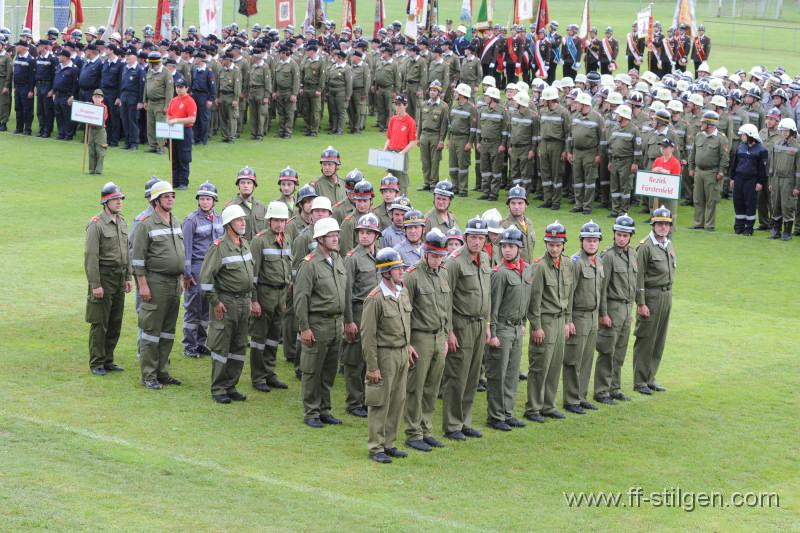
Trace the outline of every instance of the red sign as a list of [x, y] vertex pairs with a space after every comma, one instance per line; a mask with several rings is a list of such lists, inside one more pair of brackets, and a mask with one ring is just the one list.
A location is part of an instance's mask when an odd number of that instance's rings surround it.
[[289, 25], [294, 25], [294, 0], [276, 0], [276, 26], [279, 30]]

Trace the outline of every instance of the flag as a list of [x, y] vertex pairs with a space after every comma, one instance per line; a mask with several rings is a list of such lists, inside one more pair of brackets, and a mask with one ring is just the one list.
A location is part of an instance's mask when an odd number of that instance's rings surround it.
[[306, 13], [303, 26], [305, 28], [310, 26], [319, 29], [325, 14], [322, 9], [321, 0], [307, 0]]
[[204, 37], [212, 34], [219, 36], [221, 32], [222, 0], [199, 0], [200, 24], [199, 32]]
[[695, 0], [677, 0], [673, 21], [673, 25], [676, 29], [680, 27], [680, 24], [685, 24], [687, 28], [687, 32], [696, 35], [697, 31], [695, 13]]
[[578, 31], [578, 35], [583, 41], [587, 38], [591, 27], [589, 9], [589, 0], [584, 0], [584, 4], [581, 21]]
[[34, 40], [38, 40], [40, 33], [40, 0], [28, 0], [24, 27], [25, 27], [31, 30]]
[[383, 0], [376, 0], [374, 16], [373, 35], [377, 35], [380, 29], [384, 27], [384, 23], [385, 13], [384, 4]]
[[70, 0], [69, 9], [69, 14], [65, 28], [67, 36], [71, 35], [72, 30], [81, 28], [84, 21], [83, 11], [81, 3], [81, 0]]
[[416, 40], [418, 36], [417, 20], [418, 0], [407, 0], [406, 13], [407, 18], [404, 31], [404, 35], [411, 39]]
[[481, 4], [478, 13], [475, 26], [478, 30], [488, 29], [492, 25], [493, 19], [493, 0], [481, 0]]
[[123, 33], [124, 29], [124, 18], [125, 4], [124, 0], [113, 0], [107, 23], [107, 34], [109, 35], [115, 32]]
[[238, 13], [246, 17], [249, 17], [258, 14], [257, 4], [257, 0], [239, 0], [239, 4]]
[[533, 0], [515, 0], [514, 21], [515, 24], [519, 24], [523, 22], [529, 22], [533, 20]]
[[282, 29], [289, 25], [294, 25], [294, 0], [276, 0], [276, 26], [278, 29]]
[[155, 29], [155, 41], [170, 37], [171, 21], [171, 16], [169, 0], [158, 0], [156, 19], [154, 27]]
[[353, 27], [357, 24], [356, 19], [356, 0], [343, 0], [342, 5], [343, 13], [343, 17], [342, 28], [346, 27], [352, 30]]
[[462, 4], [460, 14], [460, 20], [464, 25], [469, 26], [472, 21], [472, 0], [462, 0]]
[[547, 31], [547, 26], [549, 22], [549, 10], [547, 0], [540, 0], [540, 1], [536, 18], [536, 35], [538, 36], [539, 30], [543, 28]]

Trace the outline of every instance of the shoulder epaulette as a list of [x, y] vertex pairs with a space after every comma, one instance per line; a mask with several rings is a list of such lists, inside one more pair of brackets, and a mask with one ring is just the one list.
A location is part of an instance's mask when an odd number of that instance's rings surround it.
[[310, 182], [311, 185], [316, 188], [316, 187], [318, 180], [314, 180]]
[[580, 258], [579, 254], [576, 254], [571, 257], [572, 261], [576, 263], [578, 262]]
[[216, 246], [219, 246], [221, 242], [221, 239], [217, 239], [212, 243]]
[[341, 200], [337, 202], [332, 206], [335, 207], [340, 207], [344, 202], [344, 200]]
[[498, 272], [500, 270], [500, 266], [499, 264], [492, 268], [493, 272]]
[[378, 294], [378, 289], [376, 286], [369, 294], [369, 296], [374, 296]]
[[98, 219], [100, 218], [96, 215], [92, 217], [91, 222], [94, 223], [98, 223], [100, 219]]
[[225, 204], [225, 208], [226, 207], [232, 204], [232, 200], [228, 200]]
[[348, 256], [346, 257], [350, 257], [354, 254], [355, 250], [355, 249], [348, 251], [346, 255]]
[[639, 244], [642, 245], [640, 244], [645, 244], [645, 243], [647, 240], [647, 238], [645, 238], [641, 240]]
[[305, 256], [304, 259], [306, 261], [311, 261], [311, 260], [313, 256], [313, 252]]
[[542, 258], [540, 257], [538, 257], [534, 259], [534, 263], [540, 263], [542, 260]]
[[260, 237], [264, 235], [266, 232], [266, 230], [263, 230], [259, 232], [256, 235], [256, 237]]
[[353, 219], [353, 215], [351, 214], [349, 214], [344, 217], [343, 221], [347, 221]]
[[415, 269], [415, 267], [413, 266], [406, 268], [406, 273], [410, 273], [414, 271]]

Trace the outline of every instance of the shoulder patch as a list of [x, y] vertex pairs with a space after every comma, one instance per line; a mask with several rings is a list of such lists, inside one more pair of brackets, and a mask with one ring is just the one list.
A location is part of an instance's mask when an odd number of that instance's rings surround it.
[[542, 260], [542, 258], [540, 257], [538, 257], [534, 259], [534, 263], [540, 263]]
[[354, 253], [355, 251], [354, 249], [349, 251], [348, 251], [346, 255], [348, 256], [346, 257], [351, 257]]
[[311, 261], [311, 260], [313, 256], [313, 252], [305, 256], [304, 259], [306, 261]]
[[343, 221], [348, 221], [354, 218], [352, 214], [349, 214], [344, 217]]
[[219, 246], [221, 242], [221, 239], [217, 239], [212, 243], [216, 246]]
[[578, 262], [580, 258], [579, 254], [576, 254], [571, 257], [571, 258], [573, 262], [578, 263]]
[[92, 223], [98, 223], [100, 219], [99, 218], [98, 216], [93, 216], [91, 220]]
[[369, 296], [376, 296], [379, 292], [378, 288], [377, 287], [370, 291]]
[[500, 266], [499, 264], [492, 268], [493, 272], [498, 272], [500, 270]]

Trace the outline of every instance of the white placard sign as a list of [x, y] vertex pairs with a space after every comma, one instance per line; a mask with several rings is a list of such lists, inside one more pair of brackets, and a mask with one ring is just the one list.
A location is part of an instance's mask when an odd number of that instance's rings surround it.
[[71, 120], [75, 122], [86, 123], [95, 126], [104, 126], [104, 107], [85, 102], [75, 100], [72, 104], [71, 109]]
[[637, 195], [663, 198], [676, 200], [680, 198], [681, 176], [640, 170], [637, 173], [635, 191]]
[[383, 168], [405, 172], [407, 169], [407, 154], [403, 154], [396, 152], [375, 149], [371, 148], [368, 153], [368, 164]]
[[184, 128], [183, 124], [176, 124], [170, 125], [165, 122], [156, 122], [156, 138], [168, 139], [183, 140], [184, 138]]

